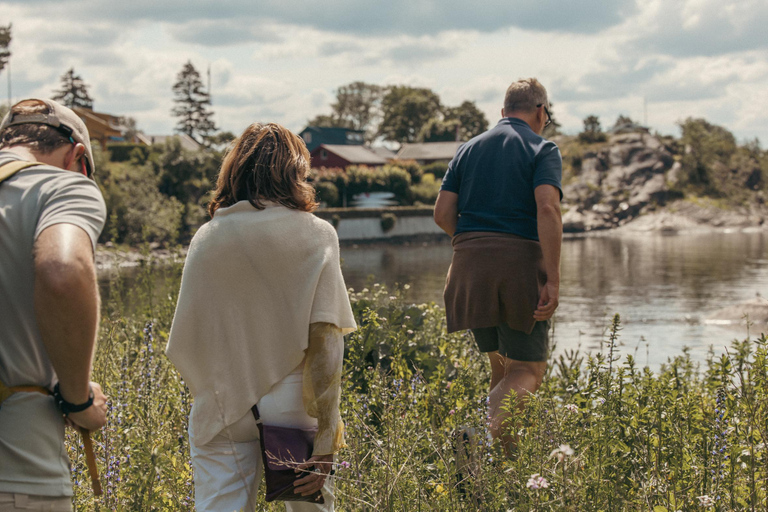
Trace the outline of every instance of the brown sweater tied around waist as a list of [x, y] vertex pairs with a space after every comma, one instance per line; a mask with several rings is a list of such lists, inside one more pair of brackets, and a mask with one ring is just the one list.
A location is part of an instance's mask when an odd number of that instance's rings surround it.
[[505, 322], [513, 329], [530, 334], [535, 324], [534, 313], [537, 307], [540, 291], [548, 280], [543, 265], [543, 257], [539, 242], [510, 234], [490, 232], [467, 232], [456, 235], [452, 240], [453, 254], [451, 266], [448, 273], [444, 294], [448, 332], [497, 326]]

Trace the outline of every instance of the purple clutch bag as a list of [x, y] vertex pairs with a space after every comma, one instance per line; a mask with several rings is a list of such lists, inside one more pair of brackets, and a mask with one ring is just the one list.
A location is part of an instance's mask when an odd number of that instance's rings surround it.
[[296, 465], [304, 462], [312, 456], [313, 445], [317, 429], [305, 429], [265, 425], [260, 419], [258, 409], [255, 404], [251, 409], [258, 425], [266, 485], [266, 501], [302, 501], [320, 504], [324, 503], [324, 497], [320, 491], [308, 496], [294, 493], [294, 481], [305, 476], [304, 472], [295, 473]]

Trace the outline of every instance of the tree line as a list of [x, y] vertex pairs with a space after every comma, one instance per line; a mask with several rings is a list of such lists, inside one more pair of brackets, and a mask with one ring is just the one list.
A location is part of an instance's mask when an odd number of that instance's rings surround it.
[[487, 130], [489, 122], [473, 101], [466, 101], [455, 107], [445, 106], [437, 93], [428, 88], [414, 87], [405, 85], [383, 86], [357, 81], [337, 88], [335, 102], [330, 105], [332, 113], [319, 115], [307, 122], [313, 126], [347, 128], [362, 131], [366, 140], [370, 142], [378, 138], [399, 143], [467, 140]]

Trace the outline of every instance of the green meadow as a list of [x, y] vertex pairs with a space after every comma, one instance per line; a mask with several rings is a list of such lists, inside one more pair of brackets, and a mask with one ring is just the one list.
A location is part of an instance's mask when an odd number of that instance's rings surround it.
[[[685, 351], [654, 372], [618, 350], [621, 320], [615, 316], [600, 353], [565, 352], [552, 359], [544, 385], [507, 427], [519, 436], [517, 451], [511, 460], [486, 436], [488, 363], [467, 334], [446, 334], [444, 310], [435, 304], [411, 304], [406, 284], [390, 291], [374, 283], [362, 290], [349, 290], [360, 329], [347, 337], [341, 411], [346, 424], [346, 446], [336, 461], [337, 510], [394, 511], [512, 510], [531, 511], [629, 511], [766, 510], [768, 495], [768, 345], [765, 335], [732, 341], [726, 354], [695, 362]], [[164, 353], [180, 280], [181, 264], [161, 265], [149, 262], [129, 280], [115, 273], [103, 297], [101, 332], [94, 373], [110, 398], [109, 422], [94, 438], [105, 495], [93, 497], [79, 439], [72, 430], [67, 435], [75, 482], [77, 511], [106, 510], [147, 511], [194, 510], [194, 490], [186, 427], [192, 397]], [[471, 478], [456, 472], [453, 432], [462, 427], [474, 427], [480, 471]], [[283, 510], [283, 506], [260, 503], [259, 510]]]

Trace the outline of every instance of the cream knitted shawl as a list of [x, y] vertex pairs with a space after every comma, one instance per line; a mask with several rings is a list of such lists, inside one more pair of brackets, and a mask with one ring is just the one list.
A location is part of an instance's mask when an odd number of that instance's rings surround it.
[[257, 210], [247, 201], [241, 201], [230, 207], [219, 209], [212, 220], [200, 228], [191, 242], [184, 269], [179, 297], [166, 352], [186, 382], [195, 400], [194, 419], [197, 443], [205, 444], [223, 429], [241, 418], [272, 386], [294, 370], [303, 360], [308, 346], [309, 324], [319, 322], [332, 323], [348, 333], [356, 327], [340, 268], [338, 239], [333, 226], [309, 213], [290, 209], [270, 202], [264, 210]]

